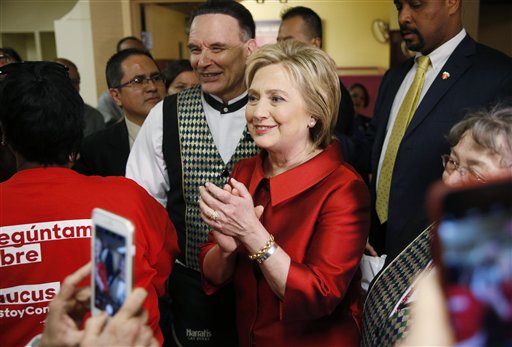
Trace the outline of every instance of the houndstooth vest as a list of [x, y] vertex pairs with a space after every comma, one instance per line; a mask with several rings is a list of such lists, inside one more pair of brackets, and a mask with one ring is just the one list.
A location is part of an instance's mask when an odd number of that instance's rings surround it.
[[219, 186], [224, 185], [232, 172], [234, 166], [240, 159], [256, 155], [258, 151], [246, 127], [234, 154], [228, 163], [224, 164], [210, 131], [202, 106], [200, 86], [183, 91], [177, 95], [165, 98], [163, 109], [163, 152], [169, 177], [171, 189], [168, 193], [168, 201], [167, 208], [170, 217], [176, 227], [181, 252], [179, 260], [187, 266], [199, 271], [199, 245], [207, 241], [209, 228], [201, 219], [198, 201], [199, 187], [209, 181]]
[[432, 258], [430, 249], [432, 225], [430, 225], [385, 268], [381, 271], [373, 281], [364, 304], [362, 338], [361, 347], [392, 347], [408, 333], [408, 328], [410, 312], [410, 307], [404, 307], [392, 312], [402, 296], [408, 289], [416, 275], [426, 268]]

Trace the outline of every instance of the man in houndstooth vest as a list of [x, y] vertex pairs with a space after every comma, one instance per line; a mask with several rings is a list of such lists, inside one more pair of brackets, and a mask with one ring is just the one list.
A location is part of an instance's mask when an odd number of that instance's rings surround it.
[[[199, 245], [206, 241], [209, 229], [201, 219], [198, 204], [198, 187], [208, 181], [222, 185], [229, 177], [234, 164], [241, 158], [255, 155], [258, 151], [247, 131], [245, 116], [247, 94], [244, 79], [246, 58], [256, 49], [254, 21], [249, 11], [237, 2], [215, 2], [201, 5], [192, 13], [188, 47], [192, 66], [199, 76], [201, 85], [168, 97], [153, 108], [143, 126], [133, 147], [128, 161], [126, 175], [147, 189], [150, 194], [166, 207], [177, 230], [181, 254], [169, 279], [170, 307], [172, 323], [167, 335], [166, 344], [182, 346], [232, 346], [237, 344], [234, 311], [234, 295], [231, 286], [209, 297], [202, 292], [198, 260]], [[169, 309], [163, 305], [160, 309], [164, 312]], [[161, 319], [164, 330], [166, 323]]]

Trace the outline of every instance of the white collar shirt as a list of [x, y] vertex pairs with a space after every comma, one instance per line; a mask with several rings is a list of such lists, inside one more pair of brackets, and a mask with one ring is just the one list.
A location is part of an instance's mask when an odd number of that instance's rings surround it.
[[141, 128], [139, 125], [131, 121], [125, 116], [125, 120], [128, 133], [129, 143], [130, 151]]
[[[167, 192], [171, 189], [167, 169], [162, 150], [163, 132], [163, 100], [152, 108], [138, 134], [129, 156], [126, 169], [126, 177], [133, 179], [140, 185], [161, 204], [165, 207], [167, 203]], [[237, 111], [231, 113], [221, 114], [205, 102], [202, 96], [203, 109], [215, 143], [224, 162], [228, 162], [235, 151], [246, 125], [245, 116], [245, 106]], [[245, 96], [247, 92], [229, 102], [235, 102]]]

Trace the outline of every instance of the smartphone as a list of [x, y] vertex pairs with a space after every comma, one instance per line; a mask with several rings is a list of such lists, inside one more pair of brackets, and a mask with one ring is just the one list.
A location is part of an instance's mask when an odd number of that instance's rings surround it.
[[433, 240], [433, 252], [434, 260], [441, 272], [448, 310], [458, 346], [512, 346], [512, 180], [504, 181], [446, 191], [440, 197], [440, 214], [436, 231]]
[[133, 267], [133, 257], [135, 253], [135, 248], [133, 243], [134, 231], [134, 226], [131, 221], [123, 217], [99, 208], [94, 208], [92, 215], [92, 221], [93, 225], [91, 255], [93, 266], [91, 274], [91, 284], [92, 288], [91, 303], [91, 310], [93, 315], [97, 315], [101, 312], [106, 312], [109, 316], [113, 316], [120, 308], [128, 295], [132, 291]]

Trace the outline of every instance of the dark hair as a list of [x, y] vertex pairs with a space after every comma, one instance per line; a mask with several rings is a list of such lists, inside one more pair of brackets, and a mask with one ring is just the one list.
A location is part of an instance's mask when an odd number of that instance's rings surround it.
[[7, 56], [11, 58], [16, 62], [22, 62], [22, 58], [21, 57], [13, 48], [7, 47], [2, 47], [4, 48], [0, 48], [0, 53], [2, 53]]
[[68, 59], [64, 58], [58, 58], [60, 57], [53, 59], [53, 62], [59, 63], [63, 65], [68, 67], [72, 67], [76, 69], [78, 72], [78, 69], [75, 63], [74, 63]]
[[321, 19], [316, 12], [309, 8], [301, 6], [292, 7], [284, 11], [281, 15], [281, 19], [282, 21], [296, 17], [301, 17], [306, 25], [308, 32], [311, 38], [319, 37], [321, 42], [320, 49], [322, 46], [323, 37], [322, 30], [322, 24]]
[[245, 42], [255, 38], [255, 23], [249, 10], [242, 5], [235, 1], [210, 1], [199, 6], [193, 11], [190, 18], [189, 25], [193, 22], [194, 18], [201, 15], [212, 14], [222, 14], [230, 16], [237, 20], [241, 31], [241, 41]]
[[78, 152], [83, 137], [84, 119], [84, 102], [71, 83], [64, 65], [52, 62], [25, 62], [23, 63], [11, 63], [0, 68], [0, 74], [5, 75], [0, 84], [0, 121], [7, 141], [11, 148], [26, 160], [47, 166], [67, 164]]
[[131, 56], [140, 55], [144, 55], [148, 57], [155, 62], [158, 68], [158, 66], [150, 53], [144, 50], [132, 48], [115, 53], [108, 61], [106, 67], [106, 78], [107, 84], [109, 88], [115, 88], [120, 85], [122, 79], [124, 75], [121, 65], [124, 60]]
[[167, 90], [176, 77], [183, 72], [189, 71], [193, 71], [192, 67], [189, 60], [183, 59], [178, 60], [174, 60], [169, 63], [163, 72], [165, 78], [165, 82], [166, 88]]
[[132, 40], [140, 42], [142, 46], [143, 45], [144, 47], [144, 43], [138, 38], [134, 36], [128, 36], [120, 39], [117, 43], [116, 48], [116, 52], [120, 52], [121, 50], [121, 46], [125, 41]]
[[365, 100], [364, 101], [364, 107], [368, 107], [370, 100], [370, 98], [369, 93], [367, 89], [363, 84], [359, 83], [353, 83], [349, 88], [350, 92], [353, 88], [360, 88], [363, 92]]

